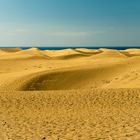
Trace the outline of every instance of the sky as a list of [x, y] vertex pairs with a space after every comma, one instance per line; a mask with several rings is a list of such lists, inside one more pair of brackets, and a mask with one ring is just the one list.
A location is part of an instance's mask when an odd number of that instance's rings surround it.
[[140, 0], [0, 0], [0, 46], [140, 46]]

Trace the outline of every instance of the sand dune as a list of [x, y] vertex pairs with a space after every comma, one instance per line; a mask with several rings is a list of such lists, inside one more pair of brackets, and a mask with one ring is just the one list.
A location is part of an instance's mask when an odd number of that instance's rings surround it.
[[140, 50], [136, 49], [118, 50], [101, 48], [96, 50], [80, 48], [76, 49], [52, 50], [47, 50], [43, 51], [36, 48], [26, 49], [27, 50], [18, 49], [12, 50], [0, 49], [0, 139], [5, 140], [9, 139], [14, 140], [31, 140], [29, 139], [41, 140], [45, 139], [50, 140], [91, 140], [102, 139], [107, 140], [111, 139], [118, 140], [129, 139], [136, 140], [140, 139], [139, 121], [140, 117], [139, 103], [140, 99]]
[[85, 56], [89, 56], [87, 53], [76, 51], [76, 49], [65, 49], [63, 50], [46, 50], [45, 53], [53, 59], [59, 60], [60, 59], [71, 59], [80, 58]]
[[7, 54], [7, 52], [6, 52], [1, 49], [0, 50], [0, 57], [2, 54], [2, 56]]
[[128, 49], [122, 52], [127, 53], [127, 55], [131, 57], [134, 56], [140, 56], [140, 49]]
[[[4, 54], [6, 55], [1, 54], [3, 55], [0, 59], [30, 59], [28, 58], [33, 59], [40, 59], [38, 58], [45, 59], [49, 59], [49, 56], [48, 56], [42, 51], [36, 48], [33, 48], [25, 50], [13, 51], [8, 50], [10, 51], [5, 51], [3, 52], [8, 52]], [[7, 53], [9, 52], [11, 52], [11, 53]]]
[[30, 56], [30, 58], [46, 58], [46, 59], [50, 57], [48, 56], [42, 51], [36, 48], [30, 48], [32, 49], [23, 50], [16, 53], [16, 55], [23, 56], [27, 56], [25, 57]]
[[0, 58], [1, 59], [14, 59], [19, 58], [17, 59], [34, 58], [46, 58], [56, 60], [70, 59], [90, 57], [97, 58], [110, 58], [108, 57], [115, 58], [124, 58], [129, 57], [140, 56], [140, 50], [138, 49], [134, 49], [120, 50], [108, 49], [102, 48], [97, 50], [93, 49], [80, 48], [74, 49], [55, 50], [47, 50], [43, 51], [38, 49], [39, 48], [34, 48], [23, 50], [19, 48], [12, 48], [4, 49], [6, 48], [1, 48], [0, 51], [0, 55], [4, 56]]
[[[138, 88], [140, 87], [139, 83], [140, 79], [139, 72], [140, 72], [139, 63], [140, 57], [136, 55], [137, 56], [129, 57], [122, 53], [123, 52], [127, 51], [130, 53], [137, 51], [135, 50], [127, 50], [121, 51], [110, 49], [89, 50], [87, 49], [70, 49], [54, 51], [49, 50], [43, 51], [35, 48], [31, 48], [31, 49], [10, 53], [10, 56], [6, 54], [5, 56], [1, 57], [0, 63], [2, 67], [1, 72], [0, 89], [3, 90], [60, 90], [96, 88]], [[73, 56], [74, 55], [79, 56], [78, 59]], [[85, 53], [86, 57], [82, 55]], [[2, 59], [6, 57], [6, 60]]]
[[75, 51], [82, 53], [89, 54], [98, 54], [102, 52], [101, 50], [93, 49], [80, 48], [76, 48]]
[[23, 49], [19, 48], [0, 48], [0, 50], [10, 53], [15, 52], [21, 51]]
[[99, 49], [100, 52], [102, 52], [98, 54], [93, 56], [93, 58], [97, 57], [95, 58], [102, 58], [100, 59], [105, 58], [111, 58], [109, 57], [114, 58], [126, 58], [127, 56], [119, 51], [118, 50], [110, 49]]

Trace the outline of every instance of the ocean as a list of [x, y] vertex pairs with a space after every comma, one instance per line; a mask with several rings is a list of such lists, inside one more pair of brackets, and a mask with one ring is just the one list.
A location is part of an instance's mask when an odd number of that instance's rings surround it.
[[90, 46], [89, 48], [89, 46], [75, 47], [74, 46], [70, 47], [48, 47], [50, 46], [44, 47], [34, 46], [32, 47], [28, 46], [30, 47], [25, 46], [27, 47], [21, 46], [23, 47], [14, 46], [16, 47], [12, 46], [14, 47], [3, 47], [1, 46], [0, 48], [19, 48], [26, 49], [33, 48], [37, 48], [41, 50], [59, 50], [73, 48], [71, 49], [77, 48], [81, 48], [94, 49], [105, 48], [112, 49], [123, 50], [131, 48], [136, 48], [140, 49], [140, 46], [100, 46], [96, 47], [98, 46], [92, 46], [94, 47]]
[[[59, 50], [73, 48], [71, 49], [77, 48], [81, 48], [94, 49], [105, 48], [112, 49], [123, 50], [131, 48], [135, 48], [140, 49], [140, 46], [134, 46], [136, 47], [132, 46], [121, 46], [123, 47], [119, 46], [108, 46], [110, 47], [105, 46], [101, 46], [95, 47], [97, 46], [93, 47], [84, 46], [80, 47], [35, 47], [35, 48], [38, 48], [38, 49], [43, 50]], [[19, 48], [25, 49], [34, 48], [32, 47], [21, 47]]]

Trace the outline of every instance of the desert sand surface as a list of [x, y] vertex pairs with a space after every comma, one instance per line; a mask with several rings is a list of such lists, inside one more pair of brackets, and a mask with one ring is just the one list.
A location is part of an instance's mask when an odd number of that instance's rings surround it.
[[120, 50], [100, 48], [101, 49], [90, 49], [82, 48], [58, 50], [41, 50], [37, 48], [23, 49], [17, 48], [9, 49], [1, 48], [0, 51], [0, 140], [44, 140], [42, 139], [51, 140], [100, 140], [98, 139], [107, 140], [140, 140], [140, 108], [139, 110], [140, 102], [140, 49], [134, 49]]

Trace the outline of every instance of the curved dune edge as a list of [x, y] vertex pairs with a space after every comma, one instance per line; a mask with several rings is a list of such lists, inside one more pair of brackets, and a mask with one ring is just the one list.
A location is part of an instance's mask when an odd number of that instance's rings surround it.
[[0, 48], [0, 50], [5, 52], [12, 53], [20, 51], [22, 51], [22, 49], [20, 48]]
[[29, 49], [21, 50], [17, 51], [13, 51], [12, 53], [12, 50], [9, 54], [8, 50], [10, 51], [10, 49], [7, 50], [8, 51], [3, 51], [6, 52], [5, 55], [2, 55], [1, 59], [40, 59], [38, 58], [43, 59], [50, 59], [50, 57], [45, 54], [44, 53], [44, 52], [36, 48], [31, 48]]
[[62, 50], [45, 50], [44, 53], [51, 57], [53, 59], [58, 60], [69, 59], [73, 59], [85, 57], [91, 56], [91, 54], [88, 54], [84, 52], [79, 52], [75, 50], [77, 49], [66, 49]]
[[[106, 62], [103, 64], [95, 67], [90, 65], [85, 65], [76, 67], [60, 68], [52, 70], [43, 70], [39, 72], [34, 71], [29, 74], [25, 74], [23, 77], [22, 75], [15, 80], [10, 82], [6, 85], [2, 87], [0, 87], [0, 90], [7, 91], [29, 91], [50, 90], [69, 90], [82, 89], [103, 88], [138, 88], [140, 87], [139, 80], [140, 82], [140, 78], [139, 71], [140, 73], [139, 64], [139, 58], [137, 61], [132, 59], [128, 61], [124, 61], [120, 63], [105, 64]], [[134, 65], [129, 65], [128, 63], [132, 63]]]
[[31, 59], [36, 58], [57, 60], [71, 59], [75, 59], [77, 58], [79, 59], [83, 57], [83, 58], [87, 57], [92, 58], [106, 58], [110, 57], [113, 58], [126, 58], [131, 57], [140, 56], [140, 49], [129, 49], [123, 50], [107, 49], [103, 48], [99, 49], [93, 49], [79, 48], [73, 49], [55, 50], [41, 50], [37, 48], [32, 48], [23, 50], [19, 48], [11, 48], [5, 49], [7, 48], [1, 48], [0, 51], [0, 56], [2, 56], [0, 59], [26, 59], [30, 58]]
[[139, 49], [116, 50], [112, 49], [106, 49], [102, 48], [97, 50], [79, 48], [75, 49], [53, 50], [47, 50], [43, 51], [36, 48], [30, 48], [32, 49], [20, 50], [13, 52], [9, 53], [3, 50], [0, 50], [1, 57], [0, 58], [0, 63], [1, 67], [0, 72], [0, 90], [7, 91], [14, 90], [21, 90], [25, 91], [29, 90], [68, 90], [92, 88], [140, 88], [140, 63]]
[[23, 139], [39, 139], [37, 140], [46, 139], [79, 139], [88, 140], [97, 139], [112, 139], [116, 140], [129, 139], [135, 140], [140, 138], [140, 107], [139, 109], [140, 101], [140, 61], [139, 50], [120, 50], [100, 49], [96, 50], [78, 49], [55, 51], [44, 51], [35, 48], [27, 50], [23, 50], [15, 52], [7, 52], [0, 49], [0, 131], [0, 139], [12, 139], [16, 140]]

